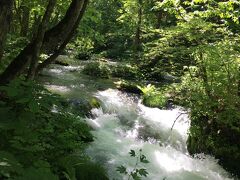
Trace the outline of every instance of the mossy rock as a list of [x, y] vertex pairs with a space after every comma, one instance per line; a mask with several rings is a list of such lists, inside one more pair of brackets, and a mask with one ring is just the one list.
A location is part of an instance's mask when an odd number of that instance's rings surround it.
[[63, 66], [69, 66], [70, 64], [69, 63], [57, 60], [56, 62], [55, 60], [55, 64], [57, 64]]
[[69, 99], [70, 106], [71, 106], [73, 111], [81, 116], [84, 116], [89, 115], [90, 112], [92, 108], [91, 107], [90, 102], [89, 104], [88, 100], [84, 99], [71, 99], [70, 101]]
[[60, 55], [55, 61], [54, 63], [62, 66], [69, 66], [70, 65], [70, 61], [72, 61], [68, 56], [64, 55]]
[[99, 108], [101, 105], [100, 101], [96, 98], [95, 97], [93, 98], [89, 101], [91, 108]]
[[94, 97], [88, 100], [89, 99], [73, 99], [69, 100], [69, 102], [73, 111], [73, 113], [75, 113], [81, 116], [91, 116], [91, 110], [94, 108], [99, 108], [101, 105], [100, 101], [96, 98]]
[[122, 81], [120, 81], [116, 83], [117, 85], [117, 89], [118, 89], [125, 92], [129, 93], [138, 94], [138, 95], [143, 94], [142, 90], [138, 87], [138, 85], [132, 82]]

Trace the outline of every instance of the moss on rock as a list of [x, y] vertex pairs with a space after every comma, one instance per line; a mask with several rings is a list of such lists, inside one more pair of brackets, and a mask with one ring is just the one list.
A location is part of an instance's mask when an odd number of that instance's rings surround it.
[[136, 83], [124, 81], [118, 81], [120, 82], [116, 82], [117, 88], [118, 89], [125, 92], [137, 94], [143, 94], [143, 93], [142, 91]]
[[80, 115], [81, 116], [91, 116], [91, 110], [94, 108], [99, 108], [101, 106], [100, 101], [96, 98], [94, 97], [90, 99], [73, 99], [69, 100], [70, 105], [73, 112]]

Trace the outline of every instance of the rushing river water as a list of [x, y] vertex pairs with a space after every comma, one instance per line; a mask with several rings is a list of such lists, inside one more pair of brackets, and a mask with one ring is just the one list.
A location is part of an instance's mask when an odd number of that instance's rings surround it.
[[[148, 169], [146, 171], [150, 174], [142, 179], [157, 180], [224, 180], [231, 179], [229, 175], [217, 162], [213, 157], [202, 154], [198, 154], [194, 158], [189, 155], [186, 146], [187, 134], [190, 122], [184, 110], [179, 107], [169, 110], [162, 110], [155, 108], [149, 108], [141, 104], [140, 100], [136, 97], [121, 92], [115, 89], [111, 80], [100, 80], [92, 79], [79, 73], [83, 66], [69, 67], [63, 67], [54, 65], [44, 72], [44, 76], [39, 79], [44, 83], [47, 88], [62, 95], [67, 98], [75, 99], [93, 96], [97, 97], [101, 102], [101, 108], [97, 109], [92, 109], [92, 117], [85, 120], [95, 129], [92, 132], [95, 137], [95, 141], [90, 145], [86, 152], [93, 160], [103, 165], [106, 169], [109, 175], [110, 179], [127, 179], [127, 177], [122, 177], [115, 169], [121, 165], [128, 167], [130, 171], [134, 166], [136, 162], [134, 158], [130, 157], [128, 153], [132, 149], [137, 151], [142, 148], [142, 153], [146, 156], [150, 163], [138, 166]], [[172, 130], [171, 129], [174, 122], [179, 115], [180, 115]]]

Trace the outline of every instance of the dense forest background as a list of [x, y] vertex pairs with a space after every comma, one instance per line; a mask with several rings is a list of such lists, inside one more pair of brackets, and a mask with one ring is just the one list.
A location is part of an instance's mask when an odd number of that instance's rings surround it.
[[[140, 94], [144, 104], [151, 107], [166, 108], [171, 103], [180, 105], [190, 110], [191, 126], [189, 131], [188, 150], [191, 154], [202, 153], [213, 155], [224, 168], [236, 176], [240, 175], [239, 167], [240, 157], [240, 61], [240, 2], [236, 0], [98, 0], [94, 1], [82, 0], [51, 0], [47, 1], [33, 0], [0, 0], [0, 118], [0, 179], [91, 179], [98, 178], [107, 179], [105, 170], [97, 164], [92, 163], [84, 153], [84, 149], [93, 139], [88, 126], [83, 120], [87, 110], [77, 117], [66, 110], [66, 103], [60, 96], [52, 94], [35, 81], [41, 73], [44, 68], [53, 63], [67, 64], [71, 62], [56, 62], [59, 55], [71, 53], [77, 61], [81, 61], [93, 59], [83, 70], [85, 74], [96, 77], [105, 78], [117, 77], [122, 79], [117, 88], [128, 92]], [[113, 67], [102, 63], [108, 60], [121, 62], [121, 66]], [[59, 109], [58, 113], [51, 110], [55, 105]], [[84, 177], [84, 172], [93, 177]], [[95, 102], [91, 106], [97, 106]]]

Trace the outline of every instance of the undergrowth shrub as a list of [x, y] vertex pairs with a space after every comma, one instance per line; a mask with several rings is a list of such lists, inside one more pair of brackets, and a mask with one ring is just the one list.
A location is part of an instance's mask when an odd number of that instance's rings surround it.
[[69, 49], [77, 51], [73, 53], [76, 53], [75, 57], [78, 59], [82, 60], [86, 60], [90, 59], [93, 51], [94, 43], [91, 39], [86, 37], [87, 38], [80, 37], [82, 38], [77, 37], [79, 38], [76, 38], [74, 42], [68, 44], [67, 47]]
[[20, 52], [25, 46], [28, 42], [28, 39], [23, 37], [19, 37], [14, 35], [9, 35], [9, 38], [8, 36], [7, 41], [4, 50], [4, 56], [2, 61], [0, 61], [0, 73], [1, 73]]
[[111, 75], [114, 77], [118, 77], [129, 80], [132, 80], [140, 78], [138, 71], [138, 68], [135, 66], [128, 64], [123, 64], [125, 65], [120, 65], [114, 66], [110, 69], [112, 69]]
[[111, 73], [110, 68], [105, 64], [101, 62], [92, 62], [88, 64], [84, 67], [83, 72], [85, 74], [96, 77], [101, 78], [109, 78]]
[[75, 171], [77, 164], [81, 163], [84, 164], [88, 162], [88, 157], [84, 154], [84, 150], [87, 145], [87, 143], [93, 141], [93, 137], [88, 126], [83, 119], [67, 112], [64, 109], [61, 105], [61, 98], [57, 95], [52, 94], [41, 86], [32, 82], [27, 82], [20, 79], [16, 79], [6, 86], [1, 86], [0, 89], [0, 144], [0, 179], [20, 179], [24, 180], [29, 179], [43, 180], [56, 179], [76, 179]]
[[142, 90], [143, 94], [142, 99], [143, 97], [143, 104], [149, 107], [165, 108], [167, 104], [168, 97], [166, 95], [166, 91], [163, 89], [159, 89], [157, 88], [153, 85], [149, 84], [149, 85], [145, 87], [141, 87], [140, 89]]
[[83, 70], [83, 73], [88, 75], [96, 77], [105, 78], [115, 77], [124, 79], [129, 80], [139, 79], [143, 76], [139, 73], [139, 68], [133, 65], [127, 64], [111, 65], [107, 63], [97, 61], [99, 62], [92, 62], [86, 65]]
[[227, 38], [218, 43], [214, 43], [209, 45], [205, 45], [197, 48], [193, 56], [198, 65], [195, 66], [186, 67], [187, 71], [183, 79], [182, 90], [186, 106], [191, 109], [191, 120], [190, 135], [188, 141], [188, 150], [192, 153], [198, 153], [202, 152], [214, 155], [216, 158], [220, 159], [220, 163], [229, 171], [239, 175], [238, 166], [236, 162], [240, 162], [240, 143], [239, 139], [240, 135], [240, 115], [239, 110], [240, 104], [239, 61], [239, 41], [235, 41]]

